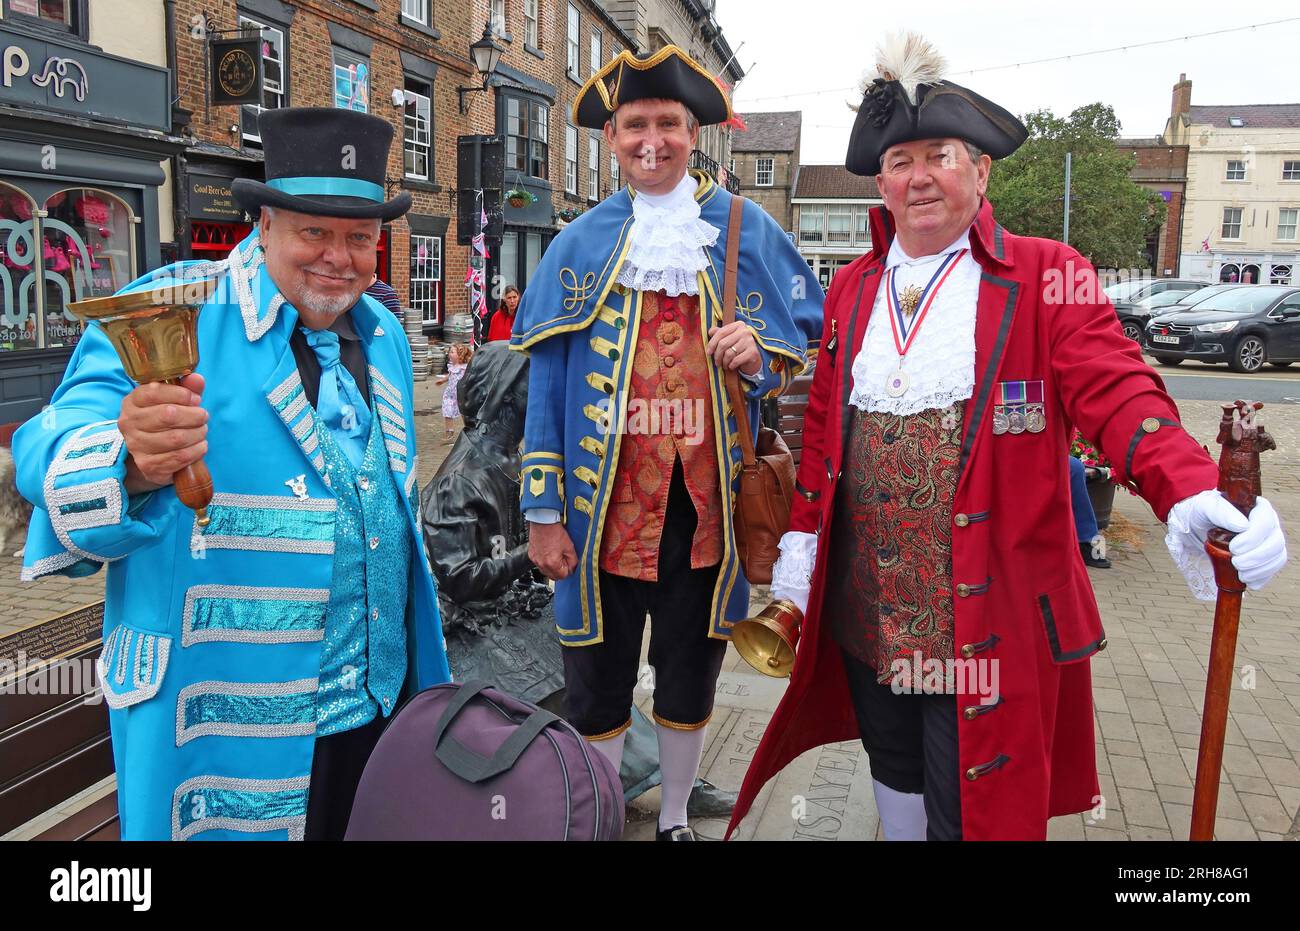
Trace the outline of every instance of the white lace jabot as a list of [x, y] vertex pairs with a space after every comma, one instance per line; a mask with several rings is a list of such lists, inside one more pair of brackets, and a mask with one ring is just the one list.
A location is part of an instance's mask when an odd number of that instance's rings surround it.
[[708, 266], [706, 248], [716, 243], [720, 230], [700, 219], [700, 207], [694, 196], [699, 183], [688, 173], [672, 191], [663, 195], [651, 195], [638, 192], [633, 199], [633, 221], [628, 252], [616, 278], [619, 283], [634, 290], [665, 291], [671, 296], [698, 294], [698, 273]]
[[900, 294], [908, 285], [925, 288], [945, 254], [964, 248], [968, 251], [956, 265], [935, 300], [902, 365], [909, 378], [909, 389], [900, 397], [890, 397], [885, 389], [888, 376], [898, 368], [899, 359], [887, 314], [885, 280], [878, 288], [864, 340], [852, 366], [853, 386], [849, 402], [861, 410], [908, 415], [931, 409], [941, 410], [972, 396], [974, 383], [976, 309], [981, 270], [969, 252], [969, 230], [940, 253], [915, 260], [906, 254], [895, 237], [886, 260], [886, 269], [897, 267], [896, 286]]

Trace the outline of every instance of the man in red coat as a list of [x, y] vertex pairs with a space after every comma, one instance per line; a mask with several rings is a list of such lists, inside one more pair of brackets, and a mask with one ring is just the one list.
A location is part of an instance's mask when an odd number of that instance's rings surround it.
[[772, 596], [791, 600], [806, 615], [792, 678], [748, 772], [732, 822], [733, 830], [764, 783], [799, 754], [817, 745], [861, 737], [869, 755], [878, 810], [887, 839], [1044, 839], [1049, 817], [1087, 810], [1100, 802], [1095, 761], [1089, 658], [1107, 642], [1074, 534], [1065, 456], [1072, 424], [1080, 427], [1169, 525], [1168, 547], [1198, 597], [1214, 597], [1204, 538], [1213, 525], [1239, 533], [1231, 549], [1242, 580], [1258, 589], [1286, 562], [1285, 541], [1275, 513], [1263, 497], [1246, 519], [1215, 491], [1217, 467], [1183, 427], [1161, 381], [1123, 334], [1088, 262], [1064, 243], [1013, 235], [998, 225], [984, 196], [992, 158], [1010, 155], [1027, 135], [1012, 113], [942, 77], [943, 60], [923, 39], [908, 34], [882, 48], [851, 137], [846, 166], [876, 179], [886, 207], [872, 211], [872, 251], [836, 275], [827, 298], [823, 339], [805, 418], [797, 494], [773, 579]]

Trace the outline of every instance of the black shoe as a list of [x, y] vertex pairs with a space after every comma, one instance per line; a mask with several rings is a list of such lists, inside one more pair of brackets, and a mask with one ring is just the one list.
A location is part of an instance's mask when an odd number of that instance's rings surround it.
[[1106, 557], [1094, 557], [1092, 544], [1087, 542], [1083, 542], [1079, 544], [1082, 557], [1086, 565], [1093, 568], [1106, 569], [1112, 568], [1112, 564]]
[[656, 841], [670, 841], [675, 842], [690, 841], [692, 842], [697, 840], [693, 831], [689, 826], [683, 825], [671, 827], [657, 832], [656, 837]]

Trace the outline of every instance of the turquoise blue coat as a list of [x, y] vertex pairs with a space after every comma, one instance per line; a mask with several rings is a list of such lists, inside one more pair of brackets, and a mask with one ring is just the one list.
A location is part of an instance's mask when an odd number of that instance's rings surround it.
[[[88, 325], [49, 408], [18, 429], [13, 446], [20, 490], [34, 505], [22, 578], [88, 574], [107, 564], [104, 645], [99, 671], [110, 713], [122, 833], [125, 839], [301, 839], [313, 756], [315, 720], [303, 710], [314, 701], [334, 553], [336, 501], [325, 470], [314, 411], [305, 396], [289, 341], [298, 316], [270, 282], [254, 232], [226, 263], [181, 263], [136, 280], [125, 291], [219, 275], [222, 285], [199, 313], [200, 372], [207, 380], [201, 403], [210, 414], [207, 456], [215, 490], [208, 527], [201, 529], [170, 487], [145, 495], [127, 496], [123, 484], [127, 451], [117, 424], [122, 398], [134, 388], [100, 326]], [[411, 353], [399, 321], [365, 295], [350, 313], [367, 357], [374, 410], [381, 417], [389, 467], [405, 506], [410, 545], [406, 615], [408, 669], [370, 669], [368, 682], [386, 716], [397, 707], [402, 689], [421, 688], [449, 680], [434, 584], [420, 535]]]
[[[515, 321], [510, 346], [530, 354], [529, 394], [522, 464], [522, 507], [559, 510], [578, 555], [578, 570], [556, 584], [556, 615], [560, 641], [571, 647], [603, 642], [599, 563], [603, 525], [619, 457], [619, 437], [627, 417], [631, 376], [640, 324], [641, 294], [616, 283], [629, 246], [633, 192], [626, 187], [583, 215], [554, 240], [528, 284]], [[747, 323], [755, 336], [763, 363], [757, 382], [746, 384], [749, 422], [756, 435], [761, 397], [782, 392], [816, 352], [822, 328], [823, 291], [787, 234], [756, 203], [744, 201], [739, 249], [736, 319]], [[708, 358], [715, 449], [723, 495], [723, 557], [707, 620], [709, 637], [729, 640], [734, 622], [746, 616], [749, 594], [737, 553], [732, 515], [742, 456], [736, 416], [727, 398], [723, 372]], [[727, 242], [728, 218], [733, 196], [700, 173], [695, 174], [702, 219], [722, 231], [699, 278], [701, 337], [723, 320], [722, 297], [726, 254], [736, 245]]]

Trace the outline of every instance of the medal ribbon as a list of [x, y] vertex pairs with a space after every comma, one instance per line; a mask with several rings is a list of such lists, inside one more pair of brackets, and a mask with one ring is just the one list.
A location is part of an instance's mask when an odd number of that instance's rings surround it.
[[889, 307], [889, 318], [895, 346], [900, 358], [900, 365], [914, 341], [928, 312], [939, 292], [957, 263], [968, 250], [964, 248], [947, 254], [943, 261], [923, 290], [920, 302], [920, 309], [911, 328], [906, 325], [896, 291], [896, 273], [898, 266], [890, 269], [888, 287], [886, 296]]

